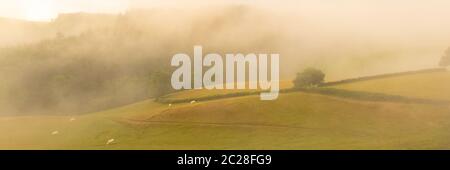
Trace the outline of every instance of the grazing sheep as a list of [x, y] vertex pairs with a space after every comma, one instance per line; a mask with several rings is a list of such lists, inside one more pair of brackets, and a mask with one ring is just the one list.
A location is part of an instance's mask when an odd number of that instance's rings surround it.
[[50, 134], [52, 135], [56, 135], [59, 134], [59, 131], [54, 131]]
[[197, 102], [194, 100], [189, 103], [191, 104], [195, 104]]
[[71, 118], [70, 121], [71, 122], [75, 121], [76, 119], [75, 118]]
[[171, 105], [173, 104], [169, 104], [169, 107], [173, 106]]
[[112, 144], [115, 140], [116, 139], [109, 139], [106, 144], [107, 145], [108, 145]]

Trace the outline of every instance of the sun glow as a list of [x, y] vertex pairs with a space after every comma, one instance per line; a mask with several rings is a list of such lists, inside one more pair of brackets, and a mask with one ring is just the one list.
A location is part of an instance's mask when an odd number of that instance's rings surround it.
[[58, 15], [53, 5], [54, 5], [52, 1], [50, 0], [22, 0], [22, 4], [24, 8], [24, 15], [25, 19], [35, 21], [49, 21], [54, 18]]

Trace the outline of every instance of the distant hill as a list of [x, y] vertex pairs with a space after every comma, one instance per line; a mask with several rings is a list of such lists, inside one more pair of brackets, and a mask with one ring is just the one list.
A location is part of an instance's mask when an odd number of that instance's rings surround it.
[[14, 19], [4, 18], [0, 18], [0, 47], [4, 46], [8, 46], [25, 43], [35, 42], [41, 40], [45, 38], [49, 38], [51, 32], [47, 30], [47, 23], [39, 22], [34, 22]]
[[31, 43], [36, 42], [47, 39], [51, 39], [61, 35], [66, 36], [73, 36], [78, 35], [86, 31], [91, 30], [96, 30], [101, 28], [110, 27], [114, 22], [118, 15], [102, 14], [80, 13], [68, 13], [66, 14], [60, 14], [57, 18], [50, 22], [39, 22], [22, 20], [16, 19], [4, 18], [0, 18], [0, 37], [2, 37], [0, 40], [0, 47], [18, 45], [26, 43]]

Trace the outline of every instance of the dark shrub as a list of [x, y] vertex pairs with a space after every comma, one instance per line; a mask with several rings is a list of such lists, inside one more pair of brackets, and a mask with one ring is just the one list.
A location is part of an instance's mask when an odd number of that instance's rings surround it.
[[311, 86], [316, 86], [322, 84], [324, 81], [325, 74], [321, 71], [317, 69], [311, 68], [307, 68], [309, 69], [306, 69], [302, 72], [301, 73], [297, 73], [297, 77], [296, 78], [293, 82], [296, 88], [306, 87]]
[[450, 65], [450, 46], [445, 52], [443, 56], [442, 55], [441, 59], [439, 63], [439, 66], [444, 67], [446, 67]]

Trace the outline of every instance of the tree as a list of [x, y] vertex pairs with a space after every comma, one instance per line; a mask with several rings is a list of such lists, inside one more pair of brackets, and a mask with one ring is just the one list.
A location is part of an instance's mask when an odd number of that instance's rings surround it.
[[150, 74], [150, 94], [151, 92], [153, 96], [158, 97], [162, 96], [171, 92], [172, 90], [170, 80], [170, 75], [168, 72], [162, 71], [156, 71]]
[[446, 67], [450, 65], [450, 46], [445, 52], [443, 56], [442, 55], [441, 59], [439, 63], [439, 66], [444, 67]]
[[302, 72], [301, 73], [297, 73], [297, 77], [296, 78], [293, 82], [296, 88], [298, 88], [310, 86], [316, 86], [322, 84], [324, 81], [325, 74], [320, 70], [312, 68], [307, 68], [309, 69], [306, 69]]

